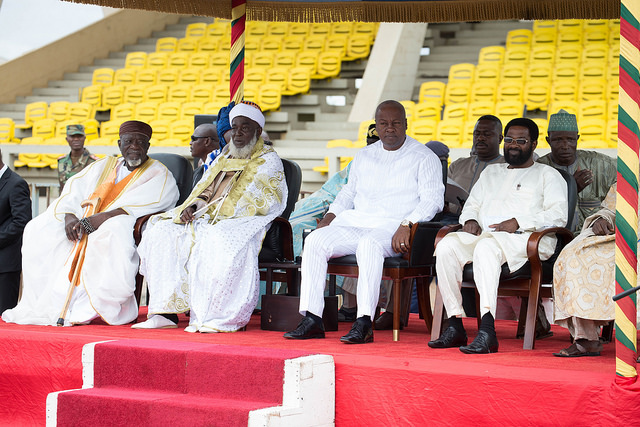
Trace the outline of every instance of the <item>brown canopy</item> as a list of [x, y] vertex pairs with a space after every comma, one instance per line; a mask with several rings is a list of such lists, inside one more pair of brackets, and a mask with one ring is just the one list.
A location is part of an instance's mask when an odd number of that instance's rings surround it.
[[[247, 18], [251, 20], [270, 21], [326, 22], [337, 21], [412, 22], [455, 22], [521, 19], [534, 20], [557, 19], [618, 19], [620, 15], [620, 0], [465, 0], [371, 1], [362, 0], [344, 1], [329, 1], [321, 2], [313, 0], [279, 1], [247, 0]], [[149, 10], [170, 13], [217, 17], [231, 19], [231, 0], [64, 0], [73, 2], [120, 8]]]

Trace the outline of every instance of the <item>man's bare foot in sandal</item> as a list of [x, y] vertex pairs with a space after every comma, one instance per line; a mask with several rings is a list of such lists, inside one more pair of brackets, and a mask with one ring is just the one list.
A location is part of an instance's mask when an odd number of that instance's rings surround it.
[[601, 341], [591, 341], [584, 339], [577, 339], [572, 345], [567, 348], [563, 349], [557, 353], [553, 353], [554, 356], [561, 357], [572, 357], [595, 356], [600, 356], [600, 353], [603, 347]]

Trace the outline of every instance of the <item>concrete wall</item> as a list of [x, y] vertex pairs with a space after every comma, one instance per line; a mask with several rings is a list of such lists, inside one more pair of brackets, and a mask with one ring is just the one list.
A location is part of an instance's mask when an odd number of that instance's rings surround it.
[[34, 87], [46, 87], [48, 81], [61, 79], [64, 73], [77, 70], [79, 66], [92, 64], [95, 58], [106, 58], [110, 51], [120, 51], [125, 45], [135, 43], [139, 37], [145, 37], [155, 30], [161, 30], [168, 24], [176, 23], [181, 15], [167, 14], [134, 10], [118, 10], [100, 21], [35, 51], [0, 65], [0, 79], [3, 83], [0, 87], [0, 103], [13, 103], [16, 96], [29, 95]]
[[373, 48], [363, 77], [362, 84], [354, 102], [348, 121], [353, 123], [373, 119], [377, 104], [388, 99], [401, 100], [410, 100], [412, 95], [420, 58], [419, 54], [423, 44], [428, 24], [420, 23], [382, 23], [379, 28]]

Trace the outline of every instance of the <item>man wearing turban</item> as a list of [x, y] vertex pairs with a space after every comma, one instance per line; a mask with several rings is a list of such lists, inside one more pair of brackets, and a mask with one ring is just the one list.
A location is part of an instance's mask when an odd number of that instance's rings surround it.
[[577, 149], [579, 134], [576, 116], [560, 109], [556, 114], [552, 114], [549, 120], [547, 141], [551, 149], [550, 153], [541, 157], [536, 161], [568, 172], [575, 177], [578, 190], [578, 196], [576, 214], [577, 218], [576, 231], [580, 231], [586, 218], [596, 213], [599, 209], [611, 186], [615, 183], [617, 178], [616, 159], [595, 151]]
[[[178, 200], [179, 194], [174, 178], [165, 166], [147, 156], [152, 130], [148, 124], [136, 121], [128, 121], [121, 124], [118, 144], [122, 157], [108, 157], [93, 163], [68, 180], [59, 198], [53, 202], [45, 212], [26, 225], [23, 241], [23, 296], [17, 307], [1, 314], [4, 321], [22, 324], [54, 325], [62, 317], [65, 325], [85, 324], [98, 317], [110, 324], [124, 324], [133, 321], [138, 316], [138, 308], [134, 295], [135, 281], [139, 260], [133, 238], [133, 227], [137, 218], [173, 207]], [[68, 310], [62, 309], [70, 295]]]
[[259, 288], [258, 255], [266, 232], [273, 219], [284, 211], [287, 198], [287, 189], [282, 162], [271, 146], [265, 145], [261, 135], [265, 120], [259, 106], [245, 101], [234, 106], [229, 114], [231, 125], [231, 140], [198, 182], [185, 202], [171, 211], [152, 217], [142, 239], [139, 249], [141, 260], [140, 272], [145, 276], [149, 288], [148, 320], [132, 327], [142, 329], [177, 327], [179, 313], [190, 311], [188, 332], [214, 333], [236, 331], [247, 324], [258, 300]]

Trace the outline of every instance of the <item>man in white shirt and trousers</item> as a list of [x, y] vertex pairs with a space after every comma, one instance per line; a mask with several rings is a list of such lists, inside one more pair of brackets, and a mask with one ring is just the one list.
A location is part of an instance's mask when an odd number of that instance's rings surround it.
[[439, 158], [427, 147], [406, 135], [407, 123], [404, 107], [397, 101], [384, 101], [377, 107], [375, 115], [376, 129], [381, 140], [361, 149], [355, 156], [352, 164], [348, 183], [344, 186], [315, 230], [306, 238], [301, 268], [302, 279], [299, 312], [304, 316], [297, 328], [284, 334], [284, 338], [295, 339], [324, 338], [325, 334], [321, 317], [324, 307], [324, 295], [328, 259], [355, 253], [359, 269], [357, 292], [358, 309], [356, 319], [350, 332], [341, 338], [342, 342], [355, 344], [373, 342], [371, 319], [378, 303], [379, 289], [385, 257], [400, 256], [409, 251], [411, 224], [430, 220], [443, 209], [444, 187], [442, 180], [442, 167]]

